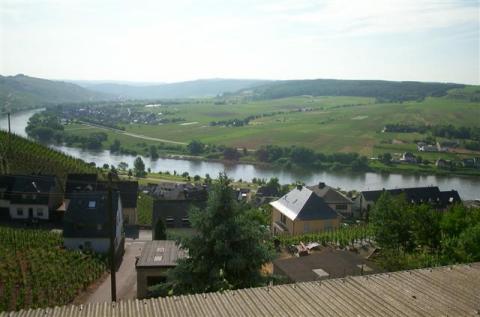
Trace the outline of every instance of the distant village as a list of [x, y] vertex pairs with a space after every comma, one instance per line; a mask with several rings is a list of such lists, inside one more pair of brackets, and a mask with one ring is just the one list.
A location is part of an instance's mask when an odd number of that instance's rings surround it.
[[[141, 252], [136, 258], [134, 266], [126, 268], [132, 274], [136, 275], [137, 287], [136, 298], [148, 297], [149, 287], [165, 280], [167, 270], [175, 266], [177, 260], [188, 255], [172, 240], [155, 240], [157, 224], [160, 220], [167, 229], [190, 231], [189, 211], [191, 207], [205, 208], [211, 184], [201, 183], [162, 182], [140, 185], [137, 181], [117, 180], [111, 185], [94, 174], [68, 174], [64, 182], [52, 175], [0, 175], [0, 221], [19, 225], [46, 226], [52, 225], [62, 231], [65, 248], [106, 254], [109, 249], [111, 229], [108, 211], [108, 187], [113, 185], [112, 202], [115, 254], [120, 263], [127, 247], [132, 246], [130, 237], [126, 247], [126, 237], [133, 228], [139, 228], [138, 199], [140, 194], [147, 195], [153, 199], [151, 214], [152, 223], [140, 227], [149, 230]], [[410, 188], [383, 189], [363, 191], [350, 195], [320, 181], [316, 184], [293, 186], [287, 193], [281, 194], [278, 189], [264, 185], [254, 189], [249, 186], [234, 188], [234, 199], [240, 203], [247, 203], [259, 208], [271, 208], [271, 217], [269, 229], [272, 235], [281, 237], [323, 232], [333, 232], [341, 227], [368, 219], [369, 212], [383, 193], [387, 192], [394, 196], [404, 195], [409, 204], [428, 204], [441, 211], [453, 205], [463, 203], [456, 190], [441, 191], [437, 186]], [[338, 246], [323, 247], [318, 243], [304, 241], [292, 246], [273, 261], [271, 271], [293, 282], [313, 281], [355, 275], [377, 273], [383, 271], [368, 259], [376, 250], [370, 241], [357, 241], [357, 251], [353, 252]]]

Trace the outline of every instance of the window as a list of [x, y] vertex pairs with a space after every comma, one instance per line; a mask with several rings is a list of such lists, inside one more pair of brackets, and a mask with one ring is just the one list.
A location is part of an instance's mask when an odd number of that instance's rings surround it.
[[17, 208], [17, 215], [19, 216], [23, 216], [24, 212], [23, 214], [23, 208]]
[[101, 231], [103, 228], [104, 227], [100, 224], [97, 224], [97, 231]]
[[286, 220], [287, 222], [286, 217], [284, 214], [280, 214], [280, 221], [281, 223], [286, 224]]
[[36, 213], [37, 217], [43, 217], [44, 215], [43, 208], [39, 207], [36, 209]]
[[183, 218], [182, 219], [182, 227], [186, 227], [186, 228], [190, 227], [190, 225], [189, 218], [187, 217]]
[[36, 194], [32, 194], [32, 198], [34, 201], [37, 197], [37, 195]]
[[332, 221], [330, 220], [325, 220], [324, 223], [324, 230], [327, 231], [331, 230], [332, 228]]
[[96, 206], [96, 201], [89, 201], [88, 204], [88, 208], [95, 208]]
[[337, 204], [335, 208], [338, 210], [347, 210], [348, 208], [347, 204]]
[[27, 194], [26, 196], [26, 194], [22, 194], [22, 199], [26, 199]]
[[309, 224], [308, 222], [304, 222], [304, 233], [306, 233], [310, 232]]
[[173, 217], [167, 217], [166, 220], [166, 227], [174, 227], [174, 223], [175, 221]]

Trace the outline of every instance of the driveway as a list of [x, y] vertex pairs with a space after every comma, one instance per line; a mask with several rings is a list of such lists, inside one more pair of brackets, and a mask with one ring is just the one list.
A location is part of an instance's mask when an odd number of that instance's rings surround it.
[[[135, 267], [136, 257], [141, 255], [141, 251], [145, 243], [149, 240], [151, 240], [151, 231], [147, 230], [140, 230], [139, 235], [143, 240], [140, 240], [127, 238], [125, 242], [125, 253], [119, 269], [116, 273], [117, 300], [133, 299], [136, 298], [136, 288], [137, 284]], [[109, 274], [106, 279], [83, 300], [80, 300], [85, 304], [90, 303], [111, 302], [111, 279]]]

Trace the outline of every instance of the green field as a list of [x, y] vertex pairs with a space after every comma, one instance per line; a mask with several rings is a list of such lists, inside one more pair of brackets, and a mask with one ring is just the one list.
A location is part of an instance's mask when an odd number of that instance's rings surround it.
[[[412, 101], [401, 103], [375, 103], [374, 98], [358, 97], [319, 97], [303, 96], [261, 101], [237, 102], [222, 104], [215, 104], [214, 100], [205, 99], [194, 102], [150, 108], [145, 108], [144, 111], [168, 113], [166, 117], [183, 117], [185, 122], [156, 125], [132, 124], [126, 126], [126, 132], [152, 137], [187, 143], [193, 139], [197, 139], [205, 143], [221, 144], [229, 146], [255, 149], [262, 145], [272, 144], [284, 146], [300, 145], [311, 148], [318, 152], [330, 153], [337, 152], [355, 152], [368, 156], [386, 152], [417, 151], [413, 141], [426, 136], [415, 133], [381, 133], [385, 124], [397, 123], [420, 124], [451, 124], [459, 126], [479, 126], [480, 102], [473, 102], [466, 98], [459, 98], [478, 91], [477, 86], [453, 91], [450, 95], [443, 97], [429, 97], [422, 101]], [[147, 145], [162, 143], [157, 141], [145, 140], [92, 127], [85, 129], [78, 125], [71, 125], [66, 128], [67, 132], [83, 135], [96, 131], [105, 131], [108, 135], [107, 146], [117, 137], [124, 147], [137, 150], [140, 154]], [[269, 114], [251, 121], [247, 126], [239, 127], [209, 126], [211, 121], [243, 119], [249, 115]], [[433, 159], [441, 156], [446, 158], [478, 156], [478, 153], [449, 154], [426, 153], [424, 158]], [[312, 111], [294, 111], [299, 109], [307, 109]], [[274, 111], [283, 113], [273, 115]]]

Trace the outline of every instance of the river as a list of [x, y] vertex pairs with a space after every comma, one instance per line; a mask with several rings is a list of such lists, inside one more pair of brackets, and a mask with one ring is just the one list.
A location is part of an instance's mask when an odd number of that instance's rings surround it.
[[[214, 178], [220, 171], [226, 171], [229, 177], [251, 181], [254, 177], [268, 179], [276, 176], [281, 183], [291, 183], [297, 181], [301, 181], [309, 185], [322, 181], [333, 187], [339, 187], [346, 190], [371, 190], [384, 188], [388, 189], [392, 188], [426, 186], [432, 185], [437, 186], [442, 190], [449, 190], [454, 189], [458, 191], [462, 199], [480, 199], [480, 177], [474, 177], [419, 175], [384, 174], [371, 172], [363, 173], [353, 173], [322, 171], [310, 171], [291, 169], [283, 169], [271, 167], [256, 166], [251, 164], [231, 164], [181, 159], [170, 159], [160, 158], [154, 161], [147, 157], [142, 157], [147, 168], [151, 168], [152, 171], [165, 171], [181, 173], [187, 172], [191, 175], [198, 175], [203, 176], [207, 173]], [[113, 164], [117, 166], [120, 162], [126, 162], [131, 167], [136, 156], [111, 154], [108, 150], [96, 151], [85, 150], [71, 147], [51, 145], [51, 147], [70, 155], [84, 160], [88, 162], [94, 162], [99, 166], [106, 164]], [[40, 109], [16, 113], [11, 116], [11, 127], [13, 132], [19, 135], [26, 136], [25, 129], [29, 118]], [[8, 126], [6, 117], [0, 117], [0, 129], [6, 130]]]

